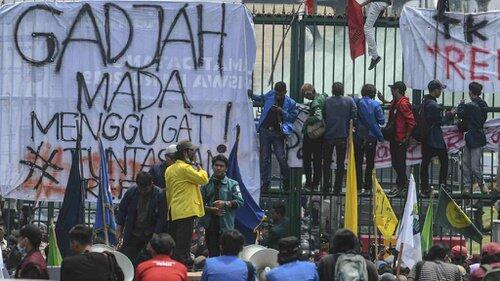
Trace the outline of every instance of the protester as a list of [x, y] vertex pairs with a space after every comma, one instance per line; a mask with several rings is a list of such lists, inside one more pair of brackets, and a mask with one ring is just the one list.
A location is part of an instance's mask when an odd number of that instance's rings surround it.
[[349, 134], [350, 120], [356, 120], [357, 116], [356, 106], [354, 100], [350, 97], [344, 97], [344, 85], [339, 82], [335, 82], [332, 87], [332, 96], [326, 99], [324, 113], [325, 124], [323, 164], [323, 189], [324, 193], [329, 192], [331, 187], [331, 167], [333, 150], [335, 149], [336, 153], [336, 167], [335, 180], [333, 190], [333, 195], [340, 195], [342, 185], [345, 172], [345, 161], [347, 145], [347, 138]]
[[171, 144], [166, 148], [165, 153], [165, 158], [164, 160], [160, 159], [160, 162], [152, 166], [149, 172], [153, 178], [153, 184], [158, 187], [162, 189], [166, 189], [165, 178], [165, 172], [167, 168], [175, 162], [175, 154], [177, 150], [176, 144]]
[[299, 260], [300, 253], [299, 240], [295, 237], [291, 236], [280, 239], [278, 243], [279, 254], [278, 255], [278, 262], [280, 266], [273, 269], [267, 273], [266, 277], [267, 281], [293, 281], [297, 280], [306, 281], [320, 281], [316, 270], [316, 266], [312, 263]]
[[0, 224], [0, 249], [3, 251], [7, 250], [8, 246], [7, 240], [5, 238], [5, 229], [3, 224]]
[[376, 39], [375, 38], [375, 30], [374, 25], [376, 21], [382, 12], [391, 4], [391, 0], [368, 0], [361, 4], [361, 6], [365, 6], [369, 4], [368, 8], [365, 9], [365, 23], [364, 28], [365, 36], [368, 47], [368, 53], [371, 57], [371, 61], [368, 70], [372, 70], [381, 60], [381, 57], [378, 55]]
[[166, 210], [165, 195], [159, 187], [153, 185], [153, 177], [148, 172], [140, 171], [136, 177], [136, 186], [129, 188], [121, 200], [119, 206], [119, 212], [117, 218], [117, 227], [116, 231], [118, 240], [123, 242], [120, 251], [128, 257], [134, 265], [138, 264], [139, 253], [144, 250], [153, 233], [158, 233], [162, 232], [166, 217]]
[[439, 186], [446, 189], [446, 185], [448, 173], [448, 152], [441, 127], [443, 123], [443, 109], [441, 105], [437, 103], [437, 99], [441, 96], [442, 91], [447, 87], [437, 80], [432, 80], [428, 85], [429, 94], [424, 97], [422, 104], [424, 117], [425, 115], [426, 124], [422, 124], [428, 127], [428, 136], [423, 136], [424, 140], [422, 142], [422, 159], [420, 172], [421, 188], [422, 195], [427, 196], [431, 193], [431, 188], [429, 182], [429, 166], [433, 157], [437, 156], [440, 162], [439, 179]]
[[428, 252], [427, 256], [424, 260], [419, 262], [412, 268], [408, 277], [408, 281], [462, 281], [462, 275], [459, 269], [456, 265], [446, 262], [448, 260], [449, 250], [444, 245], [438, 244], [431, 247]]
[[226, 230], [221, 236], [220, 244], [221, 256], [207, 259], [202, 274], [201, 281], [241, 281], [254, 280], [255, 272], [253, 265], [238, 258], [238, 255], [244, 247], [244, 237], [238, 230]]
[[70, 247], [73, 255], [65, 258], [61, 265], [61, 281], [97, 281], [120, 280], [124, 280], [124, 275], [122, 270], [119, 266], [113, 254], [109, 252], [97, 253], [99, 252], [90, 252], [92, 244], [92, 237], [93, 233], [91, 228], [83, 224], [80, 224], [73, 227], [69, 232]]
[[188, 266], [191, 264], [190, 250], [195, 219], [205, 215], [203, 201], [200, 190], [200, 186], [208, 184], [208, 175], [196, 161], [196, 156], [195, 152], [197, 148], [189, 141], [185, 140], [177, 143], [176, 162], [167, 168], [165, 175], [165, 180], [168, 187], [166, 190], [168, 206], [169, 233], [175, 241], [174, 258]]
[[468, 253], [468, 249], [465, 246], [461, 245], [456, 245], [452, 247], [451, 252], [451, 263], [461, 266], [468, 272], [468, 271], [470, 264]]
[[205, 216], [201, 219], [200, 224], [204, 226], [206, 230], [205, 235], [205, 239], [208, 249], [209, 257], [220, 256], [219, 240], [220, 242], [220, 234], [227, 230], [234, 229], [234, 226], [236, 210], [243, 205], [244, 201], [237, 181], [230, 179], [225, 175], [228, 167], [228, 160], [224, 155], [220, 154], [213, 158], [212, 163], [213, 174], [210, 179], [208, 184], [201, 189], [205, 210]]
[[469, 192], [472, 188], [472, 184], [476, 183], [479, 185], [481, 192], [485, 192], [483, 180], [481, 160], [483, 147], [487, 144], [485, 133], [483, 128], [487, 117], [487, 104], [481, 97], [483, 86], [476, 82], [469, 83], [469, 96], [471, 100], [468, 104], [462, 100], [457, 109], [457, 116], [463, 120], [465, 128], [461, 128], [465, 133], [465, 146], [463, 149], [462, 161], [464, 192]]
[[321, 182], [322, 176], [322, 158], [323, 134], [319, 135], [320, 131], [324, 129], [324, 121], [323, 114], [325, 101], [328, 96], [325, 94], [318, 94], [312, 84], [306, 84], [302, 85], [301, 92], [304, 98], [311, 100], [309, 107], [309, 116], [305, 121], [303, 128], [302, 160], [306, 182], [304, 187], [308, 190], [316, 190]]
[[49, 279], [46, 262], [42, 254], [39, 250], [39, 248], [42, 238], [42, 232], [36, 225], [28, 224], [21, 228], [20, 235], [17, 247], [23, 258], [17, 268], [15, 274], [15, 279]]
[[278, 205], [273, 206], [270, 212], [269, 216], [273, 225], [269, 229], [267, 238], [264, 239], [261, 244], [270, 248], [278, 249], [278, 243], [280, 239], [289, 236], [290, 219], [286, 216], [286, 211], [285, 206], [281, 204], [276, 204]]
[[392, 188], [387, 195], [390, 197], [394, 197], [400, 195], [404, 196], [406, 192], [408, 183], [408, 178], [406, 172], [406, 154], [410, 137], [413, 130], [416, 124], [411, 105], [408, 98], [405, 95], [407, 88], [404, 82], [399, 81], [390, 86], [393, 99], [389, 108], [389, 120], [385, 128], [386, 132], [388, 131], [389, 135], [388, 137], [384, 136], [385, 139], [390, 141], [390, 145], [391, 163], [397, 175], [396, 182], [396, 186]]
[[[339, 274], [343, 273], [347, 270], [355, 268], [364, 263], [364, 268], [357, 268], [356, 273], [360, 275], [358, 277], [364, 279], [353, 279], [357, 280], [379, 281], [376, 267], [372, 262], [364, 259], [361, 255], [361, 247], [360, 242], [354, 233], [347, 229], [339, 229], [333, 236], [332, 241], [331, 254], [324, 257], [318, 264], [318, 273], [321, 281], [340, 280], [334, 278], [340, 278]], [[357, 263], [342, 263], [336, 264], [339, 260], [347, 261], [346, 257], [350, 257], [345, 254], [352, 254], [351, 259], [359, 262]], [[341, 272], [337, 273], [338, 268]]]
[[[354, 140], [355, 149], [356, 170], [358, 189], [361, 193], [369, 193], [372, 189], [372, 173], [373, 173], [377, 142], [383, 142], [384, 140], [380, 126], [385, 123], [385, 117], [380, 103], [374, 100], [377, 91], [374, 85], [370, 84], [365, 84], [362, 88], [361, 92], [362, 98], [356, 101], [357, 107], [357, 119], [356, 136]], [[363, 166], [364, 158], [366, 161], [366, 167], [363, 181]]]
[[187, 281], [187, 268], [182, 264], [176, 261], [171, 258], [175, 246], [175, 242], [169, 234], [162, 233], [153, 235], [147, 247], [152, 257], [152, 258], [141, 263], [137, 268], [135, 277], [135, 281]]
[[290, 182], [290, 169], [287, 163], [286, 157], [285, 146], [286, 137], [293, 133], [293, 125], [298, 115], [298, 110], [295, 101], [286, 95], [287, 91], [285, 82], [278, 82], [274, 84], [274, 89], [263, 95], [258, 96], [254, 95], [250, 95], [253, 101], [263, 103], [263, 107], [258, 124], [257, 131], [259, 133], [261, 156], [260, 164], [261, 178], [262, 185], [261, 190], [263, 193], [267, 193], [270, 187], [271, 173], [271, 152], [274, 152], [279, 164], [284, 189], [288, 191]]
[[[486, 244], [482, 247], [481, 264], [476, 270], [472, 271], [471, 270], [470, 281], [481, 281], [484, 277], [487, 272], [500, 267], [500, 244], [495, 242]], [[500, 272], [495, 275], [496, 279], [488, 279], [491, 280], [499, 280]]]

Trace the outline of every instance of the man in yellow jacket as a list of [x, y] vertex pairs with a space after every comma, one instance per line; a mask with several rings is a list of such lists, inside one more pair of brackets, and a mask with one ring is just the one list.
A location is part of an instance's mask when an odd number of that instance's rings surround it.
[[203, 217], [205, 213], [200, 187], [207, 184], [209, 180], [208, 175], [196, 161], [196, 157], [195, 152], [197, 148], [190, 142], [186, 140], [177, 143], [176, 162], [167, 168], [165, 175], [167, 203], [168, 207], [169, 233], [175, 241], [174, 258], [190, 267], [191, 261], [190, 256], [191, 240], [196, 217]]

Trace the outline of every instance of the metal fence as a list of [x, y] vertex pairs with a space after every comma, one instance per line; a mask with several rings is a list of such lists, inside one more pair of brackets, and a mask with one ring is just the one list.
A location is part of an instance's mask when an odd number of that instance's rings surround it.
[[[301, 85], [305, 82], [312, 83], [317, 90], [331, 95], [330, 88], [334, 81], [344, 82], [346, 94], [358, 95], [363, 84], [373, 83], [385, 97], [391, 95], [386, 85], [403, 78], [403, 61], [399, 36], [398, 19], [392, 17], [380, 19], [376, 25], [376, 36], [380, 53], [383, 59], [374, 71], [367, 71], [369, 60], [365, 57], [352, 62], [349, 55], [348, 34], [345, 18], [328, 15], [305, 16], [299, 20], [294, 11], [283, 8], [280, 12], [273, 8], [271, 13], [253, 10], [257, 45], [257, 59], [253, 75], [253, 89], [255, 93], [266, 92], [275, 81], [283, 81], [287, 83], [290, 94], [298, 103], [303, 101], [298, 92]], [[305, 191], [301, 188], [303, 183], [302, 169], [292, 169], [292, 189], [288, 194], [279, 189], [277, 193], [261, 196], [261, 206], [266, 209], [276, 202], [284, 202], [287, 206], [287, 213], [291, 220], [291, 232], [313, 242], [318, 240], [320, 234], [331, 234], [342, 225], [344, 197]], [[493, 206], [498, 197], [496, 191], [486, 195], [475, 194], [471, 197], [462, 196], [463, 186], [461, 176], [461, 153], [450, 156], [449, 182], [453, 184], [454, 197], [485, 233], [485, 241], [490, 239], [489, 233], [492, 221], [497, 215]], [[36, 207], [33, 202], [6, 200], [3, 206], [3, 218], [7, 231], [16, 228], [26, 220], [31, 220], [47, 224], [52, 218], [56, 218], [60, 204], [40, 202]], [[360, 196], [359, 201], [360, 234], [371, 236], [374, 232], [372, 220], [372, 196]], [[489, 187], [493, 190], [498, 159], [497, 154], [485, 151], [483, 161], [485, 179]], [[384, 188], [389, 188], [395, 181], [395, 173], [390, 168], [376, 170], [377, 176]], [[492, 107], [488, 117], [495, 118], [500, 112], [500, 96], [493, 93], [484, 94], [485, 101]], [[444, 93], [440, 101], [448, 108], [457, 106], [459, 101], [466, 98], [465, 93]], [[390, 200], [396, 213], [401, 218], [405, 200], [400, 198]], [[86, 210], [86, 222], [92, 224], [96, 205], [88, 202]], [[422, 224], [428, 204], [428, 199], [419, 199], [419, 212]], [[435, 227], [435, 234], [451, 241], [453, 235], [440, 227]], [[409, 96], [414, 104], [419, 104], [423, 94], [421, 91], [410, 91]], [[278, 56], [273, 77], [270, 79], [272, 64], [282, 42], [283, 46]], [[437, 166], [432, 164], [431, 183], [437, 184]], [[413, 173], [418, 184], [418, 165], [409, 168]], [[256, 108], [255, 113], [259, 115], [260, 109]], [[277, 170], [274, 166], [274, 176]]]

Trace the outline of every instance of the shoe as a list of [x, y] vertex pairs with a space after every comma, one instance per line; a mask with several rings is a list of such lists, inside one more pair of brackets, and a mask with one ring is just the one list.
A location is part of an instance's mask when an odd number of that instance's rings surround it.
[[261, 189], [261, 194], [268, 194], [269, 192], [269, 186], [262, 186]]
[[398, 197], [396, 196], [400, 195], [400, 191], [397, 187], [393, 187], [387, 194], [388, 197], [391, 198]]
[[307, 192], [311, 192], [312, 188], [312, 184], [307, 182], [303, 185], [303, 190]]
[[371, 70], [375, 68], [377, 64], [381, 61], [381, 57], [379, 55], [378, 57], [374, 59], [372, 57], [368, 70]]
[[429, 188], [422, 188], [420, 191], [420, 196], [423, 197], [430, 197], [431, 193], [431, 189]]

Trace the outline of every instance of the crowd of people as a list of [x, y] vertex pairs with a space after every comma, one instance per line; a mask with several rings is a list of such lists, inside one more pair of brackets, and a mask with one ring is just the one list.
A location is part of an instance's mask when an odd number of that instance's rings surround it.
[[[451, 124], [458, 118], [458, 127], [465, 135], [465, 146], [463, 150], [463, 158], [464, 188], [465, 192], [476, 191], [487, 192], [483, 182], [481, 166], [482, 150], [487, 143], [483, 127], [487, 117], [488, 106], [481, 97], [483, 86], [476, 82], [469, 83], [469, 103], [462, 100], [456, 109], [444, 110], [438, 100], [446, 86], [436, 79], [428, 83], [428, 94], [423, 97], [420, 105], [413, 106], [406, 94], [407, 88], [404, 82], [399, 81], [389, 86], [392, 96], [392, 101], [386, 101], [373, 84], [366, 84], [361, 88], [361, 98], [344, 95], [344, 85], [336, 81], [332, 86], [332, 96], [317, 93], [313, 85], [305, 83], [300, 90], [303, 97], [311, 101], [309, 105], [309, 117], [304, 121], [302, 155], [305, 178], [304, 190], [321, 190], [326, 193], [333, 191], [333, 195], [339, 195], [344, 181], [346, 154], [349, 130], [354, 130], [354, 139], [358, 189], [360, 193], [369, 193], [372, 189], [372, 179], [377, 143], [386, 141], [390, 144], [391, 164], [397, 176], [395, 185], [388, 194], [390, 197], [404, 196], [408, 186], [408, 179], [406, 163], [406, 152], [411, 141], [419, 141], [422, 146], [422, 158], [420, 173], [420, 191], [422, 196], [429, 196], [432, 189], [429, 177], [429, 168], [432, 158], [437, 157], [440, 165], [439, 182], [435, 189], [441, 188], [450, 191], [447, 181], [448, 175], [448, 153], [441, 125]], [[288, 190], [290, 169], [287, 165], [285, 147], [287, 136], [292, 133], [292, 127], [298, 116], [298, 108], [296, 102], [286, 95], [287, 91], [285, 82], [277, 82], [272, 90], [264, 95], [256, 96], [249, 92], [249, 96], [255, 101], [263, 103], [263, 109], [257, 126], [260, 139], [261, 159], [261, 192], [266, 193], [270, 186], [270, 160], [272, 151], [278, 160], [284, 190]], [[334, 182], [332, 186], [332, 158], [334, 150], [336, 158]], [[382, 108], [382, 104], [387, 104], [389, 113], [387, 123]], [[367, 165], [363, 174], [363, 164]], [[377, 94], [380, 101], [376, 100]]]
[[[398, 264], [397, 250], [386, 248], [380, 251], [377, 257], [363, 252], [361, 242], [354, 233], [346, 229], [339, 229], [327, 243], [327, 248], [321, 256], [312, 256], [303, 253], [299, 239], [293, 236], [282, 237], [276, 243], [278, 266], [267, 270], [255, 266], [251, 262], [240, 259], [240, 254], [245, 244], [245, 238], [238, 230], [229, 229], [222, 232], [217, 243], [218, 252], [207, 258], [198, 258], [194, 268], [175, 258], [176, 243], [172, 236], [163, 232], [153, 234], [144, 247], [144, 259], [135, 266], [135, 281], [188, 281], [188, 271], [201, 270], [201, 281], [241, 281], [260, 280], [264, 275], [268, 281], [288, 281], [303, 280], [307, 281], [356, 280], [366, 280], [371, 281], [386, 280], [481, 281], [500, 280], [500, 243], [489, 243], [482, 246], [481, 254], [470, 255], [464, 244], [454, 246], [451, 250], [442, 244], [435, 244], [424, 256], [423, 260], [409, 268], [403, 263]], [[64, 257], [60, 270], [60, 280], [83, 281], [125, 280], [124, 272], [112, 251], [97, 252], [92, 250], [94, 233], [91, 227], [82, 224], [74, 226], [69, 233], [69, 238], [72, 255]], [[49, 279], [49, 272], [45, 257], [47, 248], [40, 247], [44, 239], [44, 234], [41, 229], [33, 224], [26, 224], [16, 235], [17, 242], [13, 245], [5, 244], [16, 249], [4, 250], [9, 253], [4, 261], [10, 260], [12, 255], [18, 256], [18, 260], [13, 269], [13, 277], [24, 279]], [[5, 263], [10, 271], [12, 264]]]

